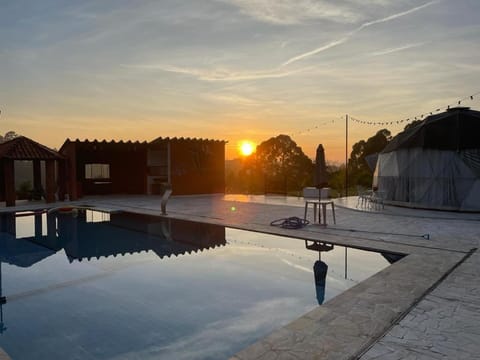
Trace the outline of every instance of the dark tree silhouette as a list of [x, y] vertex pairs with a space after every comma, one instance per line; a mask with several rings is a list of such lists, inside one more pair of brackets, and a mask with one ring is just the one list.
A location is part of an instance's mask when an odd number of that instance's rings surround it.
[[392, 138], [389, 130], [385, 129], [381, 129], [373, 136], [366, 141], [362, 140], [353, 145], [352, 150], [348, 164], [349, 175], [351, 184], [359, 185], [368, 187], [371, 186], [372, 180], [372, 173], [368, 166], [367, 162], [365, 161], [365, 157], [369, 155], [381, 152]]
[[9, 131], [4, 134], [6, 135], [0, 135], [0, 143], [2, 143], [13, 139], [21, 135], [18, 134], [14, 131]]
[[276, 192], [287, 193], [291, 191], [298, 191], [304, 187], [312, 183], [313, 165], [312, 160], [305, 155], [300, 147], [287, 135], [278, 135], [263, 142], [257, 147], [251, 162], [251, 170], [255, 175], [256, 179], [255, 183], [257, 187], [263, 181], [265, 192]]

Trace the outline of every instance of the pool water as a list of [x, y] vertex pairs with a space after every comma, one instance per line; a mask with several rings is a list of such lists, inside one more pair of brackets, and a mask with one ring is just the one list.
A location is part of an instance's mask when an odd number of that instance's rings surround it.
[[328, 251], [318, 252], [318, 243], [227, 228], [221, 226], [127, 213], [104, 213], [88, 210], [69, 213], [4, 214], [0, 216], [0, 311], [0, 347], [13, 359], [225, 359], [270, 333], [389, 265], [381, 254], [339, 247], [321, 248]]

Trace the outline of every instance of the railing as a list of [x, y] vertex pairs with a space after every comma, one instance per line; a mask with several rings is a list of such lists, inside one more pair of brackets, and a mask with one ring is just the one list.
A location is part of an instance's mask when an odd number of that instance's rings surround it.
[[369, 189], [358, 193], [357, 207], [379, 210], [384, 209], [384, 205], [385, 193], [384, 191], [376, 190]]

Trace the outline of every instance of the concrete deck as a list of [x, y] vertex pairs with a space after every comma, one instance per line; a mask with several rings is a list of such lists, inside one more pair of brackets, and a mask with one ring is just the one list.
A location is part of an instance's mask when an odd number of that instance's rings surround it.
[[[480, 353], [480, 255], [478, 251], [480, 234], [480, 214], [472, 214], [431, 211], [386, 206], [383, 210], [357, 209], [357, 197], [335, 200], [337, 224], [332, 225], [331, 210], [327, 214], [328, 227], [312, 224], [300, 230], [288, 230], [270, 226], [272, 220], [293, 216], [303, 217], [304, 203], [302, 198], [220, 195], [206, 196], [172, 197], [167, 206], [168, 217], [208, 222], [243, 229], [270, 233], [302, 239], [322, 240], [336, 244], [376, 250], [410, 254], [405, 258], [350, 289], [237, 354], [232, 359], [477, 359]], [[160, 196], [110, 196], [86, 198], [74, 203], [110, 210], [122, 209], [141, 213], [160, 214]], [[46, 207], [44, 203], [34, 204], [30, 203], [14, 208], [20, 210]]]

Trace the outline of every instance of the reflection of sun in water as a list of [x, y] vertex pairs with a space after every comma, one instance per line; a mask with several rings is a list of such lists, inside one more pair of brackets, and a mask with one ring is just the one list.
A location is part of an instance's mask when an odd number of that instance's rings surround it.
[[252, 154], [253, 153], [255, 149], [255, 145], [252, 142], [248, 141], [242, 141], [239, 146], [240, 153], [244, 156], [248, 156]]

